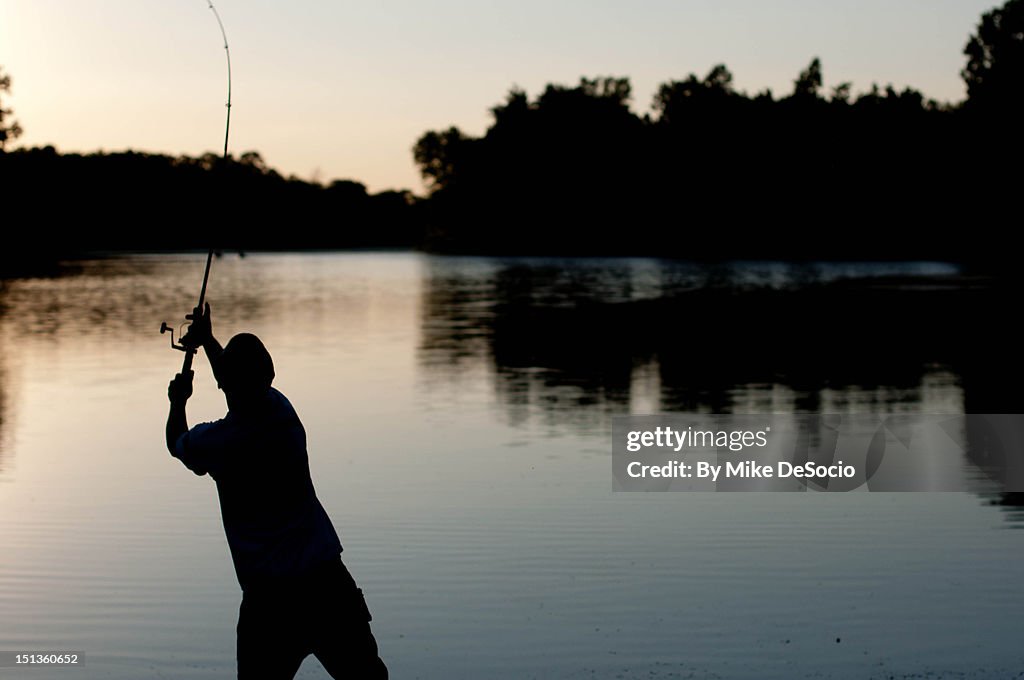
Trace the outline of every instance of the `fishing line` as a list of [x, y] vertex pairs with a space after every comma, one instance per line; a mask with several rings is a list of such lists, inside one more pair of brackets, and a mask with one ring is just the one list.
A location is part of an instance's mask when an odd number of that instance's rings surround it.
[[216, 19], [223, 39], [227, 65], [227, 91], [225, 136], [224, 143], [223, 157], [225, 161], [228, 159], [228, 148], [230, 128], [231, 108], [231, 92], [232, 88], [231, 73], [231, 62], [229, 44], [224, 26], [219, 14], [211, 0], [207, 0], [209, 8], [213, 13]]

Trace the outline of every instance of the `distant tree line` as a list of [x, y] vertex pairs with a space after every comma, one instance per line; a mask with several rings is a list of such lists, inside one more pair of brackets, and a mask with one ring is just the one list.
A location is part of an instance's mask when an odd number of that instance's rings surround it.
[[[1007, 240], [1020, 220], [1021, 121], [1024, 115], [1024, 0], [1012, 0], [984, 15], [965, 49], [967, 100], [956, 105], [936, 103], [912, 88], [877, 87], [856, 95], [850, 82], [826, 88], [821, 62], [814, 58], [785, 96], [738, 91], [726, 66], [661, 84], [647, 113], [631, 111], [631, 81], [620, 77], [584, 78], [575, 86], [550, 84], [534, 99], [518, 88], [492, 110], [493, 122], [481, 138], [454, 128], [424, 133], [412, 151], [429, 193], [420, 200], [406, 190], [369, 194], [361, 183], [346, 180], [323, 184], [280, 175], [252, 151], [226, 161], [213, 153], [194, 158], [132, 152], [63, 155], [51, 147], [4, 150], [23, 130], [0, 100], [0, 175], [5, 223], [17, 226], [22, 245], [17, 255], [8, 247], [0, 262], [94, 251], [200, 248], [280, 249], [374, 247], [417, 247], [448, 252], [653, 255], [697, 259], [744, 258], [916, 259], [985, 260], [1014, 253]], [[10, 91], [11, 79], [0, 70], [0, 96]]]
[[[251, 151], [228, 159], [210, 153], [194, 157], [133, 152], [59, 153], [53, 146], [4, 150], [23, 130], [0, 100], [0, 182], [4, 223], [10, 225], [8, 245], [0, 252], [0, 275], [41, 269], [58, 259], [93, 252], [198, 249], [278, 250], [282, 249], [411, 247], [420, 244], [422, 230], [414, 216], [415, 200], [410, 191], [385, 191], [371, 195], [359, 181], [339, 180], [324, 184], [284, 176], [267, 166], [259, 154]], [[0, 68], [0, 95], [10, 93], [11, 77]]]
[[0, 165], [8, 209], [18, 210], [23, 238], [46, 250], [59, 250], [61, 254], [114, 250], [152, 250], [218, 247], [232, 249], [282, 249], [380, 247], [408, 247], [416, 242], [411, 193], [404, 191], [387, 191], [371, 195], [361, 183], [341, 179], [325, 185], [282, 175], [266, 166], [259, 154], [251, 151], [226, 161], [214, 153], [192, 158], [133, 152], [77, 154], [60, 154], [52, 147], [18, 149], [0, 155]]
[[413, 154], [428, 187], [426, 242], [430, 248], [471, 252], [588, 254], [656, 254], [692, 258], [987, 258], [1003, 237], [1008, 220], [1020, 221], [1020, 121], [1024, 119], [1024, 0], [1014, 0], [986, 15], [965, 50], [968, 99], [960, 105], [939, 104], [911, 88], [877, 87], [856, 96], [849, 82], [826, 89], [821, 62], [816, 58], [794, 81], [792, 92], [779, 98], [768, 90], [752, 96], [735, 89], [731, 72], [721, 64], [707, 74], [661, 84], [649, 112], [639, 116], [630, 109], [631, 87], [628, 78], [584, 78], [575, 86], [549, 85], [533, 100], [516, 88], [492, 111], [493, 122], [482, 137], [472, 137], [455, 128], [425, 133], [415, 145]]

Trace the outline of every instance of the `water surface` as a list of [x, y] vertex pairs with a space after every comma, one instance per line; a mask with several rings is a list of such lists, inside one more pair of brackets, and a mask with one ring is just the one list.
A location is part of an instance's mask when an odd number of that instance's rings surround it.
[[[981, 344], [999, 332], [954, 312], [977, 305], [951, 267], [936, 264], [842, 265], [689, 265], [650, 260], [506, 260], [367, 253], [229, 256], [215, 262], [210, 295], [216, 332], [224, 339], [243, 329], [261, 335], [275, 359], [279, 388], [293, 401], [307, 429], [314, 482], [343, 539], [346, 562], [367, 594], [381, 651], [395, 678], [764, 678], [1011, 677], [1024, 666], [1016, 622], [1024, 602], [1021, 517], [970, 494], [612, 494], [609, 437], [611, 415], [633, 412], [978, 411], [991, 394]], [[222, 533], [214, 485], [170, 459], [162, 445], [167, 383], [182, 359], [156, 330], [186, 312], [202, 273], [201, 255], [161, 255], [95, 260], [67, 267], [61, 276], [4, 282], [0, 301], [0, 649], [73, 649], [86, 651], [87, 668], [4, 673], [4, 677], [223, 678], [234, 674], [234, 628], [240, 596]], [[223, 416], [223, 400], [200, 357], [189, 415], [192, 423]], [[327, 677], [311, 658], [298, 677]], [[1018, 391], [1016, 378], [1003, 376], [1000, 396]], [[849, 293], [850, 277], [874, 283]], [[935, 309], [952, 310], [951, 318], [933, 319]]]

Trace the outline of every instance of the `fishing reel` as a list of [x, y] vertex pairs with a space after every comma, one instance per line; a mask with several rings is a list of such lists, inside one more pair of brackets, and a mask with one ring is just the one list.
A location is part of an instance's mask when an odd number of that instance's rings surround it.
[[170, 332], [170, 345], [172, 349], [188, 353], [194, 351], [190, 348], [180, 343], [180, 339], [186, 334], [181, 330], [187, 325], [191, 325], [184, 321], [178, 328], [178, 334], [179, 342], [175, 343], [175, 329], [167, 324], [167, 322], [162, 322], [160, 329], [161, 334]]

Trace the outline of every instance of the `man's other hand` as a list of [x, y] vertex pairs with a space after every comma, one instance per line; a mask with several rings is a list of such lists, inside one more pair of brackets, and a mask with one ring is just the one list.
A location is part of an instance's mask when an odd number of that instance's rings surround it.
[[191, 349], [197, 349], [207, 344], [212, 337], [212, 324], [210, 314], [210, 305], [206, 302], [204, 310], [199, 307], [194, 308], [193, 313], [186, 315], [186, 319], [192, 320], [186, 334], [181, 339], [181, 343]]
[[191, 396], [193, 392], [193, 380], [194, 372], [190, 370], [184, 375], [180, 373], [175, 375], [174, 379], [169, 383], [168, 392], [168, 398], [172, 404], [184, 404]]

